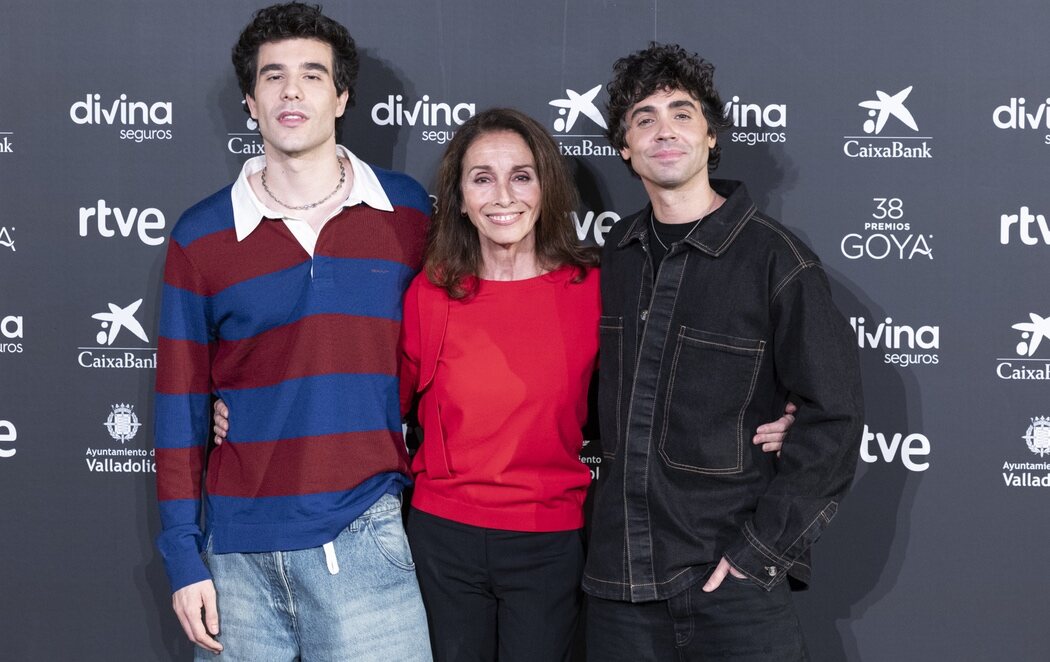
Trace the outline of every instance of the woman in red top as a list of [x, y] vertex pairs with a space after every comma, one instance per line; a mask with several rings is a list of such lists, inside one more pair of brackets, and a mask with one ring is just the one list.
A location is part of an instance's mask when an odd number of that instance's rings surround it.
[[[579, 460], [589, 384], [596, 365], [600, 300], [596, 253], [579, 245], [567, 217], [576, 206], [576, 192], [559, 149], [540, 124], [516, 110], [494, 109], [481, 112], [461, 126], [446, 150], [438, 172], [438, 207], [431, 221], [425, 267], [406, 291], [402, 329], [400, 386], [403, 413], [415, 405], [426, 437], [411, 466], [416, 481], [406, 528], [429, 621], [434, 660], [568, 661], [576, 629], [583, 562], [583, 502], [591, 479], [589, 469]], [[778, 450], [789, 417], [767, 427], [774, 434], [755, 437], [768, 450]], [[223, 437], [227, 426], [221, 401], [216, 408], [216, 434]]]
[[425, 266], [406, 292], [402, 331], [401, 392], [405, 408], [416, 396], [425, 439], [411, 466], [416, 480], [407, 527], [428, 617], [435, 660], [568, 660], [579, 604], [578, 587], [583, 565], [582, 506], [590, 480], [590, 470], [579, 460], [589, 384], [596, 363], [600, 301], [595, 254], [578, 244], [566, 217], [575, 206], [575, 190], [557, 147], [539, 124], [517, 111], [493, 108], [464, 123], [450, 143], [438, 170], [438, 207], [432, 219]]

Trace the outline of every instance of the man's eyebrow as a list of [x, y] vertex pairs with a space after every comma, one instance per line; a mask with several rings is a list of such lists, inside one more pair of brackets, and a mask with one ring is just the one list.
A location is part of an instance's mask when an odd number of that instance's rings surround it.
[[638, 115], [643, 113], [654, 112], [655, 108], [651, 105], [648, 105], [635, 108], [630, 115], [631, 120]]
[[669, 104], [669, 108], [678, 108], [687, 107], [691, 108], [696, 109], [696, 106], [691, 99], [680, 99], [674, 101]]
[[[313, 71], [317, 71], [325, 73], [329, 73], [329, 69], [325, 64], [317, 62], [306, 62], [299, 66], [301, 70]], [[260, 68], [259, 75], [262, 75], [274, 71], [281, 72], [286, 70], [286, 66], [278, 63], [271, 63]]]

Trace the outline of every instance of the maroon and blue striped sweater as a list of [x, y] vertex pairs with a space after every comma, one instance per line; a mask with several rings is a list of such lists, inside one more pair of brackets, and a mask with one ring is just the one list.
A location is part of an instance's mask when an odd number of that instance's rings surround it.
[[[395, 211], [385, 212], [362, 204], [344, 209], [322, 227], [312, 259], [281, 220], [265, 220], [239, 243], [235, 234], [230, 186], [190, 208], [173, 228], [165, 268], [156, 383], [156, 453], [158, 498], [163, 530], [157, 540], [173, 590], [211, 577], [200, 557], [203, 541], [200, 527], [202, 479], [207, 464], [203, 506], [212, 551], [219, 553], [302, 549], [325, 544], [384, 493], [397, 492], [408, 482], [408, 460], [401, 432], [396, 359], [403, 292], [421, 264], [430, 201], [424, 189], [409, 176], [373, 168]], [[212, 450], [205, 463], [213, 393], [229, 404], [231, 425], [228, 442]]]

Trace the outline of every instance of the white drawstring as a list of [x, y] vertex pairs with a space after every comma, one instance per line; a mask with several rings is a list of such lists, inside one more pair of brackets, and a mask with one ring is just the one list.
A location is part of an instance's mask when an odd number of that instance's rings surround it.
[[339, 567], [335, 552], [334, 542], [328, 542], [323, 545], [327, 567], [331, 575], [335, 575], [339, 573]]

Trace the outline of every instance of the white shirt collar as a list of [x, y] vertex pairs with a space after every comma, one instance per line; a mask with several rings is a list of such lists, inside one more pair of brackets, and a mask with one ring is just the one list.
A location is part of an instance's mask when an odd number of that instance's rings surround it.
[[[250, 159], [244, 163], [241, 172], [233, 186], [231, 192], [235, 228], [237, 240], [242, 241], [260, 224], [263, 218], [285, 218], [285, 215], [267, 206], [257, 197], [248, 180], [251, 175], [263, 169], [265, 165], [265, 156], [258, 156]], [[341, 207], [355, 206], [362, 203], [378, 210], [392, 212], [393, 208], [387, 195], [371, 167], [343, 146], [337, 144], [337, 152], [349, 161], [353, 175], [352, 187]]]

